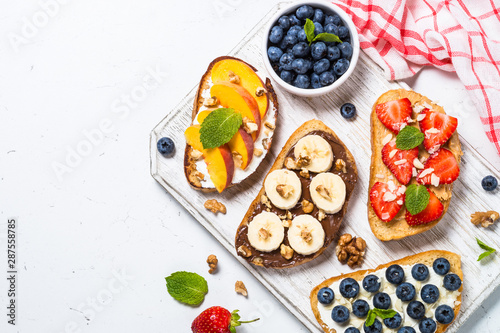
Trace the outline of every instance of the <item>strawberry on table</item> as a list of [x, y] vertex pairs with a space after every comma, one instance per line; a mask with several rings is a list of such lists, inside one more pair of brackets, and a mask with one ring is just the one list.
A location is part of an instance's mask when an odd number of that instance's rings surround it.
[[429, 202], [426, 208], [417, 214], [413, 215], [407, 210], [405, 218], [409, 226], [414, 226], [424, 224], [431, 222], [439, 218], [442, 214], [444, 209], [443, 205], [437, 197], [431, 190], [427, 189], [430, 196], [429, 198]]
[[408, 120], [411, 118], [412, 110], [411, 103], [408, 98], [403, 98], [403, 99], [385, 102], [377, 105], [376, 108], [376, 113], [380, 121], [389, 129], [396, 133], [398, 133], [404, 126], [408, 124]]
[[243, 323], [251, 323], [260, 319], [256, 319], [249, 321], [239, 321], [240, 317], [237, 312], [238, 310], [231, 312], [224, 308], [219, 306], [215, 306], [209, 308], [204, 311], [197, 317], [194, 320], [191, 327], [193, 333], [236, 333], [236, 327], [239, 326]]
[[442, 145], [448, 141], [457, 128], [458, 122], [457, 118], [438, 112], [425, 109], [420, 114], [423, 119], [419, 121], [421, 131], [425, 134], [424, 145], [425, 149], [431, 153], [436, 151]]
[[389, 183], [377, 182], [373, 185], [370, 191], [370, 203], [376, 215], [384, 222], [389, 222], [397, 215], [404, 203], [405, 194], [405, 186], [398, 187], [390, 180]]
[[442, 148], [430, 156], [424, 165], [424, 169], [419, 172], [417, 176], [417, 183], [428, 185], [451, 184], [459, 177], [460, 169], [458, 163], [452, 152], [446, 149]]
[[406, 185], [409, 183], [412, 177], [413, 163], [414, 159], [418, 157], [419, 151], [418, 147], [408, 150], [401, 150], [396, 147], [396, 140], [392, 140], [385, 145], [382, 150], [382, 159], [384, 163], [390, 170], [401, 184]]

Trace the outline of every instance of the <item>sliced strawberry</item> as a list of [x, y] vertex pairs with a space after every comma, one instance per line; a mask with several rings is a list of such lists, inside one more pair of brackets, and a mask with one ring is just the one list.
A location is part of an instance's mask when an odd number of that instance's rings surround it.
[[412, 112], [411, 102], [408, 98], [404, 98], [399, 100], [385, 102], [377, 105], [376, 108], [376, 113], [380, 121], [389, 129], [396, 133], [398, 133], [404, 126], [408, 124], [408, 119], [410, 119]]
[[[459, 165], [452, 152], [446, 149], [442, 148], [429, 157], [429, 158], [424, 165], [424, 169], [419, 172], [417, 176], [417, 182], [426, 185], [436, 185], [437, 183], [442, 184], [451, 184], [458, 178], [460, 171]], [[439, 181], [436, 181], [436, 177], [438, 177]]]
[[406, 216], [405, 216], [407, 224], [411, 226], [419, 225], [428, 223], [433, 221], [439, 218], [442, 214], [444, 209], [443, 205], [434, 193], [428, 189], [427, 190], [430, 195], [429, 203], [425, 209], [421, 212], [415, 215], [410, 214], [409, 211], [406, 211]]
[[373, 186], [370, 191], [370, 203], [376, 214], [382, 221], [387, 222], [391, 221], [399, 212], [404, 202], [405, 194], [405, 188], [396, 186], [392, 181], [391, 185], [381, 182], [376, 182]]
[[418, 147], [410, 150], [401, 150], [396, 147], [396, 141], [392, 140], [385, 145], [382, 150], [382, 159], [384, 163], [390, 170], [401, 184], [406, 185], [409, 183], [412, 177], [413, 163], [414, 159], [418, 157], [419, 151]]
[[419, 122], [421, 131], [425, 134], [424, 145], [425, 149], [431, 153], [436, 151], [440, 146], [448, 141], [457, 128], [458, 122], [457, 118], [438, 112], [425, 109], [420, 114], [425, 117]]

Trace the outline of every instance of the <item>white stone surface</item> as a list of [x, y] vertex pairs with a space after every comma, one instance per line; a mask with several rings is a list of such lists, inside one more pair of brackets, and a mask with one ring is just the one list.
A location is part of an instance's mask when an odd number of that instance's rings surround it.
[[[45, 17], [42, 5], [52, 1], [0, 2], [0, 249], [5, 254], [6, 219], [12, 215], [19, 218], [18, 239], [18, 321], [15, 327], [6, 324], [5, 314], [0, 322], [1, 332], [187, 332], [194, 317], [205, 308], [214, 305], [240, 309], [243, 319], [260, 316], [262, 321], [239, 328], [237, 332], [307, 332], [256, 280], [171, 197], [167, 195], [149, 174], [149, 133], [156, 124], [193, 86], [212, 59], [231, 50], [277, 1], [216, 0], [212, 1], [109, 0], [65, 1]], [[460, 117], [460, 133], [499, 169], [500, 160], [487, 140], [465, 91], [454, 74], [427, 69], [407, 82], [416, 90], [439, 102]], [[201, 307], [191, 308], [177, 303], [166, 292], [164, 277], [177, 270], [197, 271], [208, 279], [210, 291]], [[498, 332], [500, 312], [498, 289], [462, 328], [460, 332]], [[71, 172], [58, 177], [53, 168], [54, 163], [65, 164], [71, 150], [78, 149], [88, 154], [79, 160], [72, 159]], [[160, 84], [140, 97], [146, 74], [156, 69], [168, 75], [156, 77]], [[219, 257], [220, 269], [214, 276], [207, 273], [206, 257], [212, 252]], [[234, 293], [235, 280], [244, 280], [249, 291], [248, 299]], [[0, 303], [5, 312], [7, 283], [3, 277], [0, 281]], [[94, 133], [100, 125], [103, 136], [95, 135], [93, 144], [85, 146], [86, 133]], [[10, 41], [14, 33], [24, 38], [16, 49]], [[120, 282], [113, 272], [122, 271], [133, 277]], [[34, 20], [41, 27], [28, 31], [25, 26]], [[126, 101], [133, 92], [137, 97], [127, 106]], [[106, 304], [87, 304], [98, 298]], [[6, 268], [4, 255], [0, 267]], [[156, 80], [149, 78], [146, 83], [154, 84]]]

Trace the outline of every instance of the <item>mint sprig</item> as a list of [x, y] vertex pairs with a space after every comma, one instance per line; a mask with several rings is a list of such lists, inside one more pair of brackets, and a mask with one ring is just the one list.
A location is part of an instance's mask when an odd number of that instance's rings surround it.
[[405, 205], [410, 214], [415, 215], [421, 212], [426, 208], [429, 203], [430, 195], [427, 189], [424, 185], [420, 185], [412, 184], [407, 187], [405, 195]]
[[317, 41], [330, 42], [335, 42], [342, 43], [341, 39], [336, 35], [335, 34], [327, 33], [321, 33], [317, 35], [315, 35], [314, 30], [315, 30], [315, 26], [313, 21], [309, 19], [306, 19], [306, 22], [304, 26], [304, 30], [306, 34], [307, 39], [309, 43], [309, 47], [312, 43], [313, 42]]
[[208, 285], [206, 280], [201, 276], [195, 273], [180, 271], [172, 274], [168, 277], [165, 278], [168, 292], [173, 298], [180, 302], [192, 305], [199, 305], [203, 301], [205, 296], [208, 292]]
[[425, 135], [418, 129], [414, 127], [410, 126], [406, 126], [400, 131], [396, 137], [396, 148], [403, 150], [409, 150], [414, 148], [420, 145], [424, 141]]
[[476, 239], [477, 243], [480, 247], [482, 249], [486, 251], [484, 252], [479, 256], [477, 261], [481, 261], [483, 259], [496, 252], [496, 249], [492, 248], [477, 238]]
[[375, 321], [376, 317], [380, 317], [382, 319], [386, 319], [394, 317], [397, 313], [395, 310], [390, 309], [384, 310], [386, 309], [383, 309], [374, 308], [369, 310], [365, 324], [368, 327], [373, 325]]
[[200, 130], [200, 140], [204, 149], [209, 149], [218, 147], [230, 141], [242, 124], [242, 118], [241, 114], [230, 108], [220, 108], [211, 112], [202, 123]]

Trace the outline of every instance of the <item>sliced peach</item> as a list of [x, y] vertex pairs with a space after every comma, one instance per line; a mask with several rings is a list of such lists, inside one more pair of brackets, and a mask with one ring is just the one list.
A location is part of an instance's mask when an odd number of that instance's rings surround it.
[[243, 117], [247, 117], [258, 125], [258, 129], [253, 136], [255, 141], [260, 132], [261, 122], [261, 118], [257, 102], [247, 90], [240, 86], [229, 82], [220, 82], [213, 85], [211, 89], [211, 96], [215, 96], [223, 107], [235, 109], [237, 112], [241, 113]]
[[197, 117], [197, 121], [199, 122], [199, 124], [203, 123], [203, 122], [206, 118], [212, 111], [213, 110], [206, 110], [199, 112], [199, 113]]
[[255, 99], [258, 105], [261, 119], [263, 119], [268, 109], [269, 103], [268, 95], [264, 94], [263, 96], [257, 97], [255, 93], [258, 87], [264, 88], [265, 86], [261, 79], [250, 66], [239, 60], [233, 59], [225, 59], [217, 62], [213, 67], [211, 73], [211, 78], [214, 83], [219, 83], [225, 81], [229, 81], [229, 74], [231, 72], [239, 76], [240, 80], [240, 85], [248, 91]]
[[240, 168], [245, 170], [252, 160], [254, 148], [254, 144], [252, 136], [247, 133], [244, 129], [240, 128], [233, 137], [228, 144], [230, 149], [232, 153], [235, 152], [241, 155], [242, 161]]

